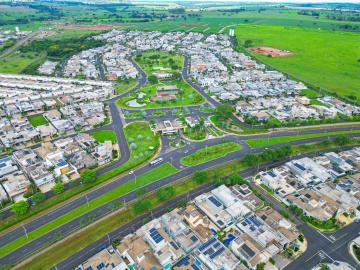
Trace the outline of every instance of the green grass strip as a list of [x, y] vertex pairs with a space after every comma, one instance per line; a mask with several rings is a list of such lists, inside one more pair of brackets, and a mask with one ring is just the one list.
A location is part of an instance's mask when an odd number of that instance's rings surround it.
[[239, 144], [232, 142], [228, 142], [208, 147], [200, 149], [192, 154], [188, 155], [189, 156], [184, 157], [180, 160], [181, 164], [188, 166], [193, 166], [218, 158], [222, 157], [226, 155], [231, 152], [237, 151], [241, 149], [241, 147]]
[[0, 251], [0, 257], [5, 255], [15, 250], [25, 244], [30, 242], [35, 239], [47, 233], [55, 228], [64, 224], [75, 218], [88, 212], [106, 203], [132, 191], [142, 187], [150, 183], [175, 173], [179, 171], [169, 163], [166, 163], [158, 167], [157, 167], [138, 177], [136, 183], [133, 181], [127, 183], [89, 202], [89, 205], [85, 204], [48, 223], [33, 231], [28, 234], [28, 239], [24, 236], [19, 238], [12, 242], [2, 247]]
[[358, 130], [349, 130], [347, 131], [341, 131], [322, 133], [307, 134], [297, 135], [286, 136], [269, 138], [253, 139], [246, 140], [246, 144], [247, 143], [252, 147], [260, 147], [281, 143], [294, 141], [298, 140], [315, 138], [328, 136], [339, 135], [343, 135], [360, 133], [360, 131]]

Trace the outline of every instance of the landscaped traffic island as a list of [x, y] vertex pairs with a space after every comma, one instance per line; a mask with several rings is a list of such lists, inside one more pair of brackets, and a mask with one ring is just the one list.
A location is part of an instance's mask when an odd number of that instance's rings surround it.
[[240, 150], [241, 148], [242, 147], [238, 144], [233, 142], [227, 142], [220, 144], [203, 148], [194, 152], [194, 153], [184, 157], [180, 160], [181, 164], [188, 166], [194, 166], [215, 159], [225, 156], [229, 153]]

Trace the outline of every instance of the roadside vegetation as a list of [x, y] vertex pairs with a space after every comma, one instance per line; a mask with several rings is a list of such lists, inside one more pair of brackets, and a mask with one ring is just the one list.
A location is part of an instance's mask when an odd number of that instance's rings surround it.
[[238, 144], [233, 142], [224, 142], [224, 143], [200, 149], [195, 152], [194, 153], [184, 157], [180, 160], [180, 163], [187, 166], [194, 166], [215, 159], [225, 156], [229, 153], [240, 150], [241, 148], [242, 147]]
[[269, 146], [269, 145], [282, 143], [295, 141], [299, 140], [315, 138], [328, 136], [341, 135], [354, 134], [358, 134], [358, 132], [360, 136], [360, 130], [345, 130], [347, 131], [342, 131], [328, 132], [320, 133], [306, 134], [296, 135], [277, 137], [272, 137], [257, 139], [250, 139], [245, 141], [250, 145], [250, 146], [254, 148], [259, 147]]

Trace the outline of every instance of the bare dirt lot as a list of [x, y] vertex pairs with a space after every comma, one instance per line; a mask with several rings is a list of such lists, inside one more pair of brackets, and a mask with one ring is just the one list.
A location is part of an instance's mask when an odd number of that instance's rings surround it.
[[270, 55], [273, 57], [286, 57], [294, 55], [294, 53], [289, 51], [282, 50], [270, 47], [256, 47], [248, 49], [253, 52], [265, 55]]

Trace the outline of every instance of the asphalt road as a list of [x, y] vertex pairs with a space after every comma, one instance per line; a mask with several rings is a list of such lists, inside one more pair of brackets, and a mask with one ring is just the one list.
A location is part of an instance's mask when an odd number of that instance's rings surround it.
[[[288, 135], [305, 134], [310, 134], [315, 132], [310, 130], [303, 131], [291, 131], [271, 132], [266, 134], [248, 135], [240, 136], [230, 135], [201, 142], [191, 143], [183, 148], [170, 151], [166, 149], [169, 145], [166, 139], [163, 140], [163, 149], [160, 155], [164, 158], [164, 162], [170, 162], [181, 171], [175, 174], [152, 183], [146, 186], [147, 190], [154, 190], [164, 185], [175, 181], [183, 177], [188, 176], [197, 170], [205, 170], [213, 166], [225, 163], [241, 157], [250, 152], [261, 152], [265, 147], [252, 149], [243, 141], [247, 139], [258, 138], [268, 138]], [[54, 241], [60, 236], [67, 235], [78, 229], [81, 222], [90, 217], [98, 218], [111, 212], [114, 203], [132, 200], [136, 197], [136, 192], [134, 191], [95, 209], [84, 215], [77, 218], [28, 243], [16, 250], [0, 258], [0, 264], [8, 264], [18, 262], [34, 253], [49, 243]], [[125, 175], [103, 185], [49, 212], [31, 221], [4, 234], [0, 238], [0, 248], [24, 235], [24, 227], [28, 233], [82, 205], [130, 181], [134, 181], [134, 175]], [[237, 142], [242, 145], [242, 150], [228, 154], [224, 157], [217, 159], [192, 167], [187, 167], [180, 164], [180, 159], [185, 156], [192, 153], [201, 148], [222, 143], [224, 139]], [[98, 170], [98, 174], [102, 174], [125, 163], [129, 159], [130, 154], [123, 131], [123, 123], [115, 100], [130, 93], [128, 92], [105, 102], [110, 106], [113, 123], [105, 128], [114, 130], [118, 139], [121, 155], [119, 160], [109, 165]], [[183, 70], [184, 79], [202, 94], [206, 97], [208, 102], [214, 106], [218, 104], [216, 101], [206, 95], [200, 88], [187, 79], [187, 73], [184, 69], [188, 64], [185, 57], [185, 64]], [[135, 91], [147, 83], [146, 74], [134, 63], [140, 73], [139, 84], [129, 92]], [[149, 166], [145, 166], [134, 171], [135, 175], [139, 176], [154, 168]], [[323, 140], [325, 137], [300, 140], [290, 144], [300, 144]], [[337, 127], [333, 128], [322, 129], [321, 132], [348, 130], [348, 128]], [[254, 173], [254, 168], [242, 172], [245, 176]], [[191, 114], [195, 113], [199, 113], [199, 106], [194, 106], [191, 110]], [[326, 241], [320, 240], [315, 242], [324, 244], [324, 250]], [[264, 165], [263, 168], [266, 168], [277, 163]], [[313, 237], [313, 234], [310, 230], [309, 237]], [[333, 255], [337, 256], [338, 252]], [[309, 227], [305, 226], [305, 230]]]

